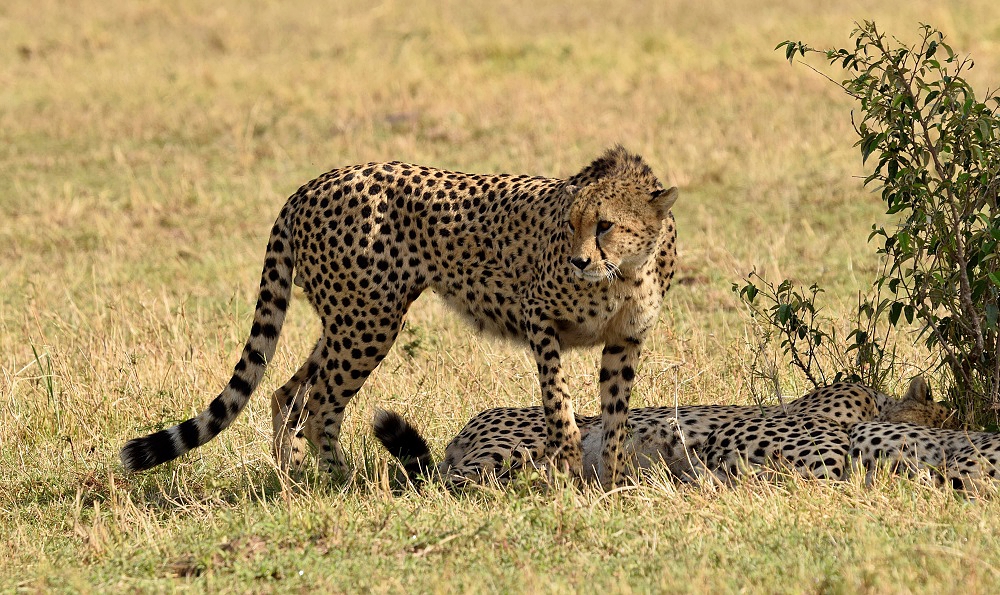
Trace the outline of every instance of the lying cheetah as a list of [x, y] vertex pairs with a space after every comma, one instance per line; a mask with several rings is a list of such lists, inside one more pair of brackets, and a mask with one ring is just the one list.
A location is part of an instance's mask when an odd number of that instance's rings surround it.
[[929, 479], [935, 483], [948, 483], [956, 489], [976, 490], [1000, 478], [1000, 434], [991, 432], [969, 432], [961, 430], [924, 427], [909, 423], [866, 422], [855, 426], [850, 433], [851, 453], [858, 467], [866, 472], [866, 481], [870, 482], [877, 469], [884, 468], [891, 472]]
[[706, 438], [703, 450], [703, 467], [726, 482], [748, 470], [783, 468], [794, 471], [805, 477], [823, 479], [844, 479], [849, 470], [847, 457], [851, 449], [851, 428], [868, 421], [908, 422], [925, 426], [946, 426], [954, 423], [947, 409], [933, 400], [929, 386], [924, 378], [918, 377], [912, 381], [904, 398], [895, 401], [866, 387], [852, 384], [842, 395], [852, 406], [839, 409], [811, 406], [789, 407], [790, 415], [767, 417], [746, 417], [733, 420], [722, 425]]
[[662, 301], [674, 275], [675, 227], [670, 210], [677, 197], [677, 188], [664, 189], [642, 158], [618, 146], [567, 180], [524, 176], [466, 174], [401, 163], [372, 163], [333, 170], [302, 186], [281, 209], [267, 245], [255, 313], [249, 337], [228, 384], [201, 414], [180, 424], [128, 442], [120, 453], [124, 467], [131, 471], [151, 468], [208, 442], [234, 421], [260, 382], [277, 346], [294, 279], [322, 320], [322, 334], [308, 359], [272, 397], [273, 451], [281, 469], [297, 468], [303, 463], [306, 439], [318, 448], [321, 461], [331, 472], [347, 469], [339, 438], [345, 407], [394, 344], [410, 304], [427, 288], [433, 289], [480, 330], [527, 344], [536, 361], [545, 421], [544, 456], [555, 468], [582, 473], [580, 437], [561, 364], [564, 349], [603, 344], [600, 372], [602, 481], [611, 483], [622, 464], [629, 398], [642, 343], [657, 319]]
[[[447, 445], [444, 458], [437, 466], [437, 473], [451, 483], [481, 482], [488, 478], [507, 479], [526, 466], [532, 467], [544, 461], [545, 418], [541, 406], [517, 408], [492, 408], [476, 414]], [[663, 461], [673, 473], [681, 474], [688, 469], [696, 448], [712, 430], [729, 419], [759, 413], [762, 408], [749, 406], [708, 406], [652, 407], [635, 408], [628, 411], [631, 434], [624, 447], [629, 468], [644, 467]], [[373, 424], [376, 436], [387, 450], [402, 463], [409, 479], [415, 482], [434, 467], [429, 448], [417, 429], [395, 412], [379, 410]], [[582, 435], [584, 478], [595, 480], [601, 445], [600, 416], [577, 416], [576, 421]]]
[[[746, 418], [756, 419], [761, 416], [821, 415], [826, 420], [859, 420], [876, 418], [880, 412], [891, 412], [893, 418], [915, 419], [917, 411], [931, 410], [940, 415], [943, 409], [927, 399], [926, 394], [910, 394], [899, 400], [856, 384], [840, 383], [817, 389], [798, 399], [784, 405], [759, 406], [724, 406], [720, 405], [636, 408], [629, 412], [630, 437], [625, 446], [629, 467], [640, 469], [663, 463], [674, 476], [688, 479], [699, 467], [706, 441], [719, 430]], [[488, 477], [507, 478], [515, 471], [542, 459], [544, 448], [544, 415], [539, 407], [489, 409], [474, 416], [447, 446], [444, 460], [437, 465], [437, 474], [453, 483], [476, 482]], [[428, 446], [418, 431], [395, 412], [379, 411], [373, 424], [376, 436], [392, 455], [401, 461], [410, 480], [429, 473], [433, 464]], [[600, 446], [599, 417], [580, 417], [576, 420], [583, 436], [585, 474], [593, 479]]]

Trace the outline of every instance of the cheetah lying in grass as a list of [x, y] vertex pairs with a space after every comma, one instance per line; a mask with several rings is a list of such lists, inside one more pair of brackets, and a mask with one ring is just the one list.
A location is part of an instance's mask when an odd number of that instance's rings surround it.
[[[700, 468], [707, 442], [722, 429], [739, 426], [740, 420], [797, 420], [803, 416], [837, 432], [844, 442], [839, 456], [846, 456], [847, 447], [843, 424], [878, 419], [944, 422], [947, 412], [931, 400], [928, 393], [915, 390], [916, 382], [902, 399], [896, 399], [857, 384], [841, 383], [817, 389], [788, 404], [762, 407], [717, 405], [637, 408], [630, 411], [629, 418], [631, 432], [625, 446], [631, 471], [662, 464], [675, 476], [688, 479]], [[451, 483], [477, 482], [488, 478], [507, 479], [515, 472], [542, 460], [544, 441], [544, 417], [540, 407], [490, 409], [475, 415], [447, 446], [444, 460], [437, 465], [435, 473]], [[408, 477], [414, 481], [431, 473], [433, 464], [428, 446], [418, 430], [395, 412], [379, 411], [374, 422], [375, 435], [388, 451], [401, 462]], [[600, 450], [600, 418], [577, 416], [577, 423], [582, 433], [586, 477], [593, 478]], [[820, 453], [802, 452], [809, 460], [808, 467]], [[756, 442], [760, 445], [770, 430], [765, 428]]]
[[851, 454], [857, 465], [866, 472], [866, 481], [871, 481], [874, 473], [881, 469], [918, 478], [926, 478], [937, 484], [947, 483], [959, 490], [978, 491], [1000, 478], [1000, 433], [986, 432], [968, 432], [963, 430], [928, 427], [907, 423], [866, 422], [855, 425], [850, 432]]
[[[851, 451], [851, 430], [862, 423], [906, 423], [915, 427], [941, 427], [954, 425], [949, 410], [934, 401], [928, 383], [921, 377], [917, 377], [911, 383], [904, 397], [896, 402], [884, 401], [875, 409], [857, 404], [844, 410], [809, 407], [798, 407], [787, 415], [746, 417], [732, 420], [720, 426], [705, 439], [699, 466], [699, 472], [709, 471], [724, 482], [746, 473], [769, 473], [775, 470], [790, 470], [808, 478], [840, 480], [846, 478], [850, 470], [848, 455]], [[857, 387], [865, 393], [872, 394], [871, 388]]]

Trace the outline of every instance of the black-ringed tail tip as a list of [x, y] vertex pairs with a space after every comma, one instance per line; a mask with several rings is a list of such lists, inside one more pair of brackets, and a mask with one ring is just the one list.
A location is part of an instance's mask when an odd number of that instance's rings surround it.
[[293, 261], [286, 221], [286, 211], [283, 210], [272, 230], [265, 256], [257, 302], [251, 330], [240, 358], [227, 385], [208, 407], [196, 416], [181, 423], [146, 436], [128, 441], [119, 455], [126, 471], [139, 471], [151, 468], [176, 458], [208, 442], [229, 426], [244, 408], [253, 392], [263, 378], [266, 366], [275, 352], [290, 297]]
[[373, 422], [374, 435], [393, 457], [399, 460], [405, 471], [408, 478], [412, 481], [416, 480], [420, 475], [426, 475], [433, 464], [429, 447], [417, 429], [395, 412], [380, 409], [376, 411]]

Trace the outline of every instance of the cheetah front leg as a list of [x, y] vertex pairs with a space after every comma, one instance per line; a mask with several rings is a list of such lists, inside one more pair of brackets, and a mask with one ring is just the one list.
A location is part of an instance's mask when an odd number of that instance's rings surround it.
[[546, 424], [546, 435], [544, 457], [553, 469], [569, 473], [577, 477], [582, 477], [582, 455], [581, 436], [575, 420], [572, 403], [561, 366], [560, 345], [554, 326], [544, 326], [533, 333], [529, 342], [536, 362]]
[[626, 459], [624, 446], [628, 425], [628, 410], [631, 390], [640, 353], [640, 342], [627, 340], [620, 343], [606, 344], [603, 351], [599, 378], [602, 413], [602, 453], [598, 478], [605, 488], [613, 487], [619, 482], [626, 467]]

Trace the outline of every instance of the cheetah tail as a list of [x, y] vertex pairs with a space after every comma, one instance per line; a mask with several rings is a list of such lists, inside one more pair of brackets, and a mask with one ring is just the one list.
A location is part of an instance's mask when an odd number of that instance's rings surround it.
[[265, 256], [257, 302], [251, 331], [240, 358], [227, 385], [206, 409], [193, 418], [155, 433], [128, 441], [119, 453], [126, 472], [148, 469], [178, 457], [187, 452], [206, 443], [228, 427], [237, 417], [262, 379], [267, 365], [274, 355], [290, 298], [293, 264], [294, 260], [285, 210], [283, 210], [272, 230]]
[[433, 466], [433, 462], [429, 448], [425, 440], [420, 434], [418, 430], [397, 413], [380, 409], [376, 412], [373, 422], [373, 429], [376, 437], [392, 456], [399, 460], [409, 480], [416, 485], [420, 485], [422, 477], [427, 477]]

